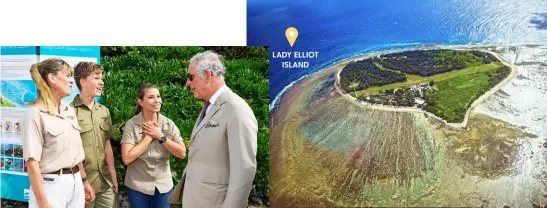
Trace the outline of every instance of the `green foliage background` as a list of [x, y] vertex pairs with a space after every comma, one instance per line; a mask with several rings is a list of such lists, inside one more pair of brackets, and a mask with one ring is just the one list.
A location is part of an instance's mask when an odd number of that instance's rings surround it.
[[[189, 139], [194, 124], [205, 102], [196, 100], [190, 91], [184, 88], [189, 59], [197, 53], [207, 50], [213, 50], [225, 57], [225, 63], [227, 70], [225, 77], [227, 85], [237, 94], [247, 101], [253, 110], [258, 122], [259, 130], [258, 134], [257, 171], [254, 181], [255, 188], [258, 195], [263, 197], [267, 196], [269, 184], [269, 133], [268, 116], [269, 74], [268, 47], [136, 47], [113, 46], [109, 47], [101, 47], [101, 61], [105, 70], [104, 74], [105, 90], [101, 98], [101, 102], [110, 109], [115, 130], [115, 140], [121, 141], [121, 126], [134, 115], [138, 87], [144, 83], [152, 83], [159, 87], [163, 99], [162, 114], [174, 121], [179, 129], [188, 149]], [[188, 160], [171, 157], [170, 162], [175, 185], [179, 180]], [[115, 147], [116, 167], [121, 190], [123, 191], [123, 180], [125, 172], [125, 168], [121, 158], [119, 147]]]

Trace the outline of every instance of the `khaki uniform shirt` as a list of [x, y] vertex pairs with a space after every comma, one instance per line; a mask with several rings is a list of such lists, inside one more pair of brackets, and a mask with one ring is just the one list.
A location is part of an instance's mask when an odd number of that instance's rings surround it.
[[[129, 165], [128, 164], [124, 182], [126, 186], [137, 191], [150, 195], [154, 195], [155, 189], [156, 187], [160, 193], [165, 193], [169, 191], [173, 188], [172, 176], [169, 161], [170, 152], [154, 138], [146, 151]], [[144, 137], [143, 129], [142, 125], [143, 121], [143, 117], [142, 112], [133, 117], [125, 124], [123, 137], [121, 143], [137, 145]], [[160, 114], [158, 118], [159, 124], [165, 136], [169, 139], [182, 145], [182, 140], [179, 130], [172, 120]]]
[[24, 160], [28, 161], [29, 158], [33, 158], [38, 161], [41, 173], [50, 173], [65, 168], [70, 168], [75, 166], [84, 160], [84, 152], [79, 132], [80, 128], [73, 108], [61, 100], [60, 109], [60, 115], [51, 115], [35, 106], [30, 107], [23, 123], [23, 140], [22, 138]]
[[111, 117], [109, 111], [105, 106], [95, 102], [91, 109], [83, 103], [78, 94], [74, 99], [71, 105], [75, 110], [80, 128], [81, 128], [80, 133], [85, 153], [85, 158], [84, 167], [87, 175], [86, 177], [95, 192], [100, 192], [105, 191], [112, 187], [113, 184], [106, 160], [106, 153], [105, 151], [106, 141], [113, 138], [113, 133]]

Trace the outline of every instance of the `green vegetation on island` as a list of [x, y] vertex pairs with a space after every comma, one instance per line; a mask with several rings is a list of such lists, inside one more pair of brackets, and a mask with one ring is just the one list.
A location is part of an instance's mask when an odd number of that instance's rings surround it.
[[460, 122], [462, 121], [467, 110], [471, 105], [473, 101], [490, 89], [510, 74], [511, 69], [507, 66], [504, 66], [495, 70], [490, 70], [461, 76], [440, 82], [433, 86], [439, 90], [432, 91], [428, 91], [425, 96], [429, 105], [425, 105], [424, 109], [450, 122]]
[[370, 103], [394, 106], [415, 107], [421, 108], [433, 113], [449, 122], [462, 122], [469, 107], [476, 99], [507, 77], [512, 70], [503, 64], [491, 54], [479, 51], [448, 50], [422, 50], [408, 51], [382, 55], [365, 59], [347, 64], [340, 73], [340, 83], [343, 89], [360, 100]]

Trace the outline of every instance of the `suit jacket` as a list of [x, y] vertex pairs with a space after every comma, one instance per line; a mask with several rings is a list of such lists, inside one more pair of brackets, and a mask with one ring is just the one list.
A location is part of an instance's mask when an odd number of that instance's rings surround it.
[[258, 125], [252, 110], [246, 102], [227, 87], [218, 97], [206, 115], [201, 122], [197, 121], [192, 132], [187, 164], [182, 181], [184, 188], [182, 195], [182, 203], [184, 208], [205, 207], [241, 208], [246, 206], [247, 201], [256, 172], [257, 135]]

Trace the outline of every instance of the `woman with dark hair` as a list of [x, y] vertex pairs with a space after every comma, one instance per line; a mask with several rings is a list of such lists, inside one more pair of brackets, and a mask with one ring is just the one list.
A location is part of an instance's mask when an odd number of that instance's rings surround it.
[[83, 168], [84, 152], [80, 135], [78, 122], [73, 108], [60, 99], [70, 95], [74, 80], [72, 74], [72, 67], [63, 60], [54, 57], [32, 65], [30, 72], [32, 78], [38, 89], [38, 97], [34, 103], [29, 109], [23, 124], [23, 156], [28, 168], [28, 172], [31, 188], [29, 207], [84, 207], [86, 200], [90, 201], [94, 200], [93, 190], [87, 181], [85, 172]]
[[170, 155], [183, 159], [186, 154], [186, 148], [181, 138], [179, 130], [172, 120], [160, 114], [162, 101], [159, 90], [156, 86], [147, 83], [142, 85], [139, 89], [135, 116], [132, 117], [124, 126], [122, 141], [122, 159], [124, 164], [128, 165], [124, 181], [127, 188], [128, 197], [131, 207], [138, 207], [166, 208], [170, 207], [167, 199], [173, 187], [172, 177], [169, 162]]

